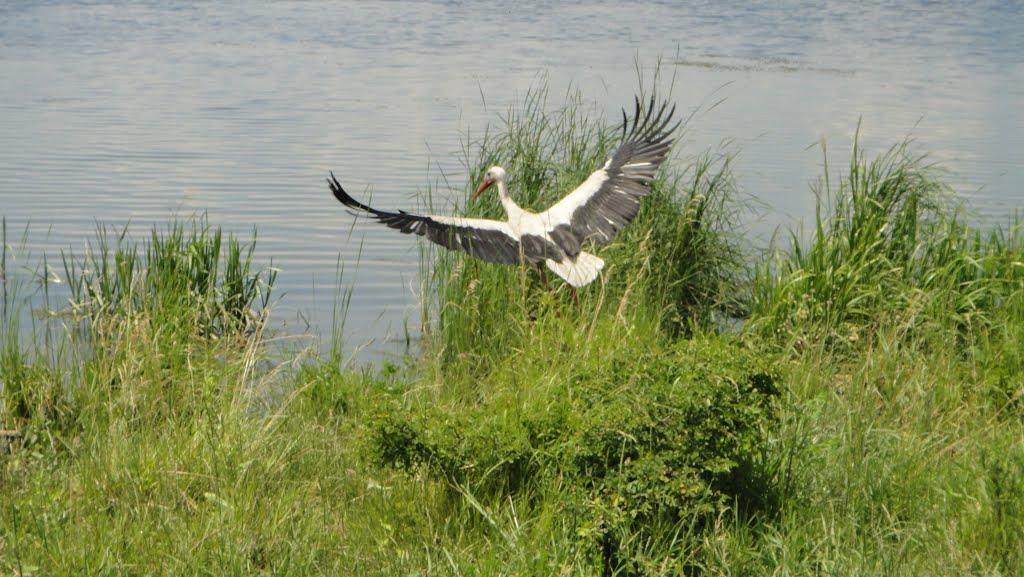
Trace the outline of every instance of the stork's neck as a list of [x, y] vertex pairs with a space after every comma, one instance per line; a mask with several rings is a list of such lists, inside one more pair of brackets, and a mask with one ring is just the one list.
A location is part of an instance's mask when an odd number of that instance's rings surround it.
[[506, 213], [510, 220], [517, 217], [522, 214], [522, 209], [512, 200], [508, 193], [505, 183], [499, 180], [496, 184], [500, 201], [506, 212]]

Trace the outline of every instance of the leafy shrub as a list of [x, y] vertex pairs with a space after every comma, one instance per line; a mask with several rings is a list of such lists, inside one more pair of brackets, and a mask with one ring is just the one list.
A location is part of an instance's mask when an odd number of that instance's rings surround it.
[[1003, 568], [1009, 573], [1024, 566], [1024, 550], [1020, 546], [1020, 536], [1024, 531], [1024, 453], [1019, 445], [1015, 443], [1008, 447], [999, 447], [998, 450], [983, 451], [981, 457], [982, 465], [986, 474], [982, 480], [989, 503], [978, 524], [979, 535], [974, 537], [987, 548], [990, 555], [999, 560]]
[[28, 423], [46, 424], [55, 429], [65, 429], [73, 425], [73, 411], [66, 394], [59, 374], [50, 367], [40, 363], [30, 364], [21, 356], [0, 355], [0, 429], [7, 427], [22, 426]]
[[473, 494], [497, 499], [521, 491], [559, 492], [585, 543], [598, 544], [606, 567], [638, 567], [645, 560], [638, 551], [624, 552], [623, 544], [661, 538], [684, 523], [703, 522], [736, 504], [755, 508], [765, 503], [767, 487], [757, 464], [764, 446], [765, 432], [774, 419], [775, 376], [771, 368], [744, 349], [720, 339], [684, 341], [652, 347], [625, 345], [603, 363], [584, 365], [557, 386], [509, 407], [507, 398], [494, 394], [475, 406], [452, 407], [426, 402], [403, 408], [394, 406], [377, 420], [370, 445], [373, 457], [384, 465], [432, 473]]

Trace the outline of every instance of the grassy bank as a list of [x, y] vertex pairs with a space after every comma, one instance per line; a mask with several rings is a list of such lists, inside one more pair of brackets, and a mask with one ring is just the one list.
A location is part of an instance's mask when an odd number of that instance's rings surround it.
[[[1024, 354], [1024, 241], [1015, 225], [985, 231], [968, 225], [939, 176], [905, 145], [872, 159], [854, 147], [849, 166], [822, 177], [816, 226], [767, 251], [748, 246], [732, 224], [744, 207], [735, 193], [730, 157], [712, 152], [681, 159], [659, 179], [634, 224], [599, 254], [609, 262], [601, 281], [581, 291], [578, 300], [533, 270], [482, 264], [446, 253], [425, 254], [425, 335], [423, 353], [401, 366], [362, 368], [283, 357], [265, 339], [268, 296], [275, 278], [252, 264], [252, 244], [228, 240], [202, 223], [175, 225], [141, 241], [107, 234], [82, 257], [66, 257], [62, 276], [71, 284], [71, 302], [47, 322], [59, 339], [20, 339], [13, 321], [27, 286], [4, 264], [0, 427], [21, 433], [0, 456], [0, 574], [421, 575], [1024, 574]], [[511, 188], [531, 207], [543, 206], [578, 182], [614, 146], [614, 128], [588, 117], [579, 100], [554, 108], [537, 92], [472, 150], [470, 173], [500, 161], [516, 179]], [[485, 204], [474, 213], [494, 215], [499, 207]]]

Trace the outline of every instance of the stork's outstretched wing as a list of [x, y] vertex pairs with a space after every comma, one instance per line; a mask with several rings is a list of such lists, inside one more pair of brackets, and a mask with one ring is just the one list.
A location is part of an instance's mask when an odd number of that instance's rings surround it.
[[345, 191], [332, 173], [328, 182], [333, 194], [341, 203], [350, 208], [367, 212], [383, 224], [406, 234], [417, 234], [450, 250], [461, 250], [475, 257], [486, 261], [505, 264], [519, 264], [522, 251], [519, 239], [515, 237], [508, 223], [493, 220], [413, 214], [403, 211], [393, 212], [374, 209], [354, 199]]
[[667, 101], [656, 111], [653, 96], [648, 106], [642, 106], [638, 97], [632, 122], [623, 114], [623, 142], [603, 166], [592, 174], [577, 188], [541, 215], [549, 224], [549, 235], [566, 237], [570, 235], [575, 237], [575, 246], [587, 241], [603, 244], [609, 242], [617, 232], [631, 222], [639, 210], [641, 198], [650, 193], [650, 184], [667, 155], [674, 140], [672, 136], [680, 123], [671, 124], [675, 106], [669, 109]]

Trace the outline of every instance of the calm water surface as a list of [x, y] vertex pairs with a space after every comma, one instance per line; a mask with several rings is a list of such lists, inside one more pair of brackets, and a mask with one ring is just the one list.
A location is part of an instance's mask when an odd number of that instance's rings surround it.
[[418, 327], [418, 254], [414, 240], [364, 221], [355, 224], [327, 192], [323, 177], [332, 169], [357, 193], [371, 186], [375, 203], [385, 207], [416, 207], [415, 195], [429, 186], [440, 186], [440, 207], [462, 198], [466, 178], [459, 154], [462, 144], [546, 75], [554, 95], [573, 85], [611, 119], [630, 101], [636, 84], [634, 61], [649, 66], [662, 56], [666, 73], [676, 74], [675, 98], [685, 111], [697, 110], [680, 149], [684, 155], [726, 142], [740, 154], [735, 166], [742, 189], [766, 204], [765, 214], [749, 225], [757, 232], [812, 215], [813, 198], [807, 186], [821, 171], [821, 153], [810, 146], [825, 137], [839, 158], [862, 117], [868, 147], [889, 146], [909, 134], [950, 172], [950, 179], [982, 218], [1000, 219], [1024, 206], [1024, 14], [1021, 3], [927, 2], [797, 3], [699, 2], [687, 5], [628, 0], [505, 4], [446, 2], [224, 2], [199, 4], [167, 2], [8, 2], [0, 3], [0, 209], [13, 230], [29, 229], [28, 246], [33, 256], [83, 246], [99, 221], [144, 230], [173, 216], [207, 212], [211, 222], [243, 234], [259, 228], [258, 258], [281, 268], [280, 287], [285, 295], [275, 315], [292, 330], [329, 331], [340, 256], [354, 292], [346, 330], [350, 346], [373, 340], [376, 351]]

